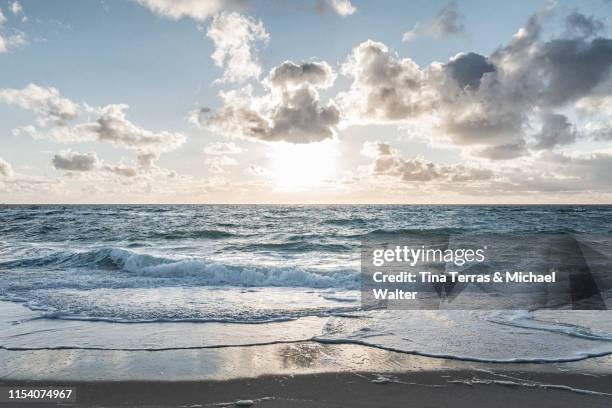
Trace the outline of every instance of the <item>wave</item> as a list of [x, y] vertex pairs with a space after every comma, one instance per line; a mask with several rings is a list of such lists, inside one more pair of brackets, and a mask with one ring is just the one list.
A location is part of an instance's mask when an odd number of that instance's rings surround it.
[[377, 229], [369, 232], [368, 234], [403, 234], [419, 236], [425, 235], [440, 234], [460, 234], [472, 231], [471, 229], [463, 228], [449, 228], [443, 227], [441, 228], [429, 228], [417, 229], [413, 228], [387, 229]]
[[368, 220], [361, 218], [354, 217], [356, 218], [334, 218], [321, 221], [322, 224], [338, 226], [363, 226], [368, 224]]
[[156, 232], [149, 237], [153, 238], [169, 240], [194, 239], [202, 238], [207, 239], [217, 239], [230, 238], [238, 235], [226, 231], [218, 230], [205, 229], [203, 230], [176, 230], [161, 232]]
[[532, 363], [536, 364], [547, 363], [562, 363], [575, 362], [597, 357], [604, 357], [612, 354], [612, 350], [607, 350], [599, 352], [576, 351], [574, 355], [554, 357], [540, 357], [536, 356], [532, 357], [504, 358], [482, 357], [467, 355], [432, 352], [424, 350], [414, 349], [399, 347], [392, 347], [370, 342], [365, 340], [342, 338], [337, 339], [321, 337], [315, 337], [311, 340], [324, 344], [351, 344], [365, 346], [398, 353], [416, 355], [425, 357], [472, 362], [487, 363], [504, 363], [508, 364], [517, 363]]
[[512, 327], [556, 333], [578, 338], [590, 340], [612, 342], [612, 334], [575, 324], [565, 323], [559, 321], [549, 322], [543, 320], [539, 320], [531, 313], [518, 313], [513, 314], [505, 313], [499, 317], [495, 316], [486, 320], [494, 323]]
[[0, 263], [0, 268], [10, 269], [19, 268], [54, 268], [59, 269], [72, 268], [87, 269], [92, 273], [110, 271], [122, 272], [136, 278], [153, 279], [178, 280], [190, 285], [207, 286], [276, 287], [338, 288], [347, 289], [357, 289], [360, 285], [360, 276], [358, 271], [351, 269], [340, 269], [329, 271], [310, 270], [292, 266], [285, 267], [232, 265], [201, 259], [178, 259], [156, 255], [144, 254], [121, 248], [102, 248], [89, 251], [81, 252], [59, 251], [43, 257], [22, 259]]
[[235, 246], [229, 246], [228, 249], [237, 249], [245, 251], [287, 251], [300, 253], [307, 252], [342, 252], [355, 250], [355, 248], [349, 245], [341, 243], [302, 242], [292, 241], [287, 242], [279, 242], [257, 243], [243, 245], [239, 247]]

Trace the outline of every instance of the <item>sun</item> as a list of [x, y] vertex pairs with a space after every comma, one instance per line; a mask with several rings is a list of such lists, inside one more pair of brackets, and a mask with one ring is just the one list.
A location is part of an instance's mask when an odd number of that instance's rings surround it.
[[301, 191], [322, 185], [325, 180], [330, 178], [334, 175], [336, 168], [336, 162], [337, 150], [335, 141], [326, 141], [322, 142], [307, 144], [294, 144], [282, 142], [272, 145], [272, 150], [269, 155], [271, 162], [271, 175], [277, 188], [282, 191]]

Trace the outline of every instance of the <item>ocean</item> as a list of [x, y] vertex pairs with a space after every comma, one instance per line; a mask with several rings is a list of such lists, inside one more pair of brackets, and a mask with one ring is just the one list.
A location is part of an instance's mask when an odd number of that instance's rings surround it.
[[[612, 236], [612, 206], [431, 206], [347, 205], [339, 206], [229, 205], [5, 205], [0, 207], [0, 299], [6, 306], [0, 324], [0, 347], [13, 350], [66, 348], [140, 350], [178, 349], [311, 340], [323, 343], [356, 344], [421, 355], [477, 361], [506, 362], [573, 361], [612, 353], [612, 315], [607, 311], [539, 311], [363, 310], [360, 301], [360, 244], [363, 237], [373, 232], [399, 232], [417, 235], [424, 232], [469, 233], [586, 233]], [[56, 329], [75, 322], [69, 335], [54, 334]]]

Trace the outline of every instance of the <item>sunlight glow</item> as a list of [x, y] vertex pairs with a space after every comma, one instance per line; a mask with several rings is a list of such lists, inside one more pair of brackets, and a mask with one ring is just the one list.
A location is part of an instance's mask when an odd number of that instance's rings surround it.
[[336, 170], [336, 157], [338, 154], [335, 141], [326, 141], [318, 143], [303, 144], [277, 143], [271, 146], [272, 150], [269, 156], [271, 160], [271, 174], [277, 188], [282, 191], [300, 191], [322, 185], [325, 180], [332, 177]]

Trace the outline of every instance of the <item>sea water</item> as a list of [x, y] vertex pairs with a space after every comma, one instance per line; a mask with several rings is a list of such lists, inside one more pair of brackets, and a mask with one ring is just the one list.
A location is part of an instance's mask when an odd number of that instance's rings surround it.
[[6, 305], [0, 319], [0, 346], [6, 349], [82, 348], [135, 350], [210, 347], [308, 340], [326, 343], [353, 343], [428, 356], [484, 361], [570, 361], [612, 353], [612, 315], [607, 311], [420, 311], [362, 310], [360, 299], [360, 241], [371, 232], [398, 232], [415, 238], [424, 233], [580, 233], [612, 235], [612, 207], [602, 206], [309, 206], [201, 205], [87, 205], [79, 206], [0, 206], [0, 299]]

